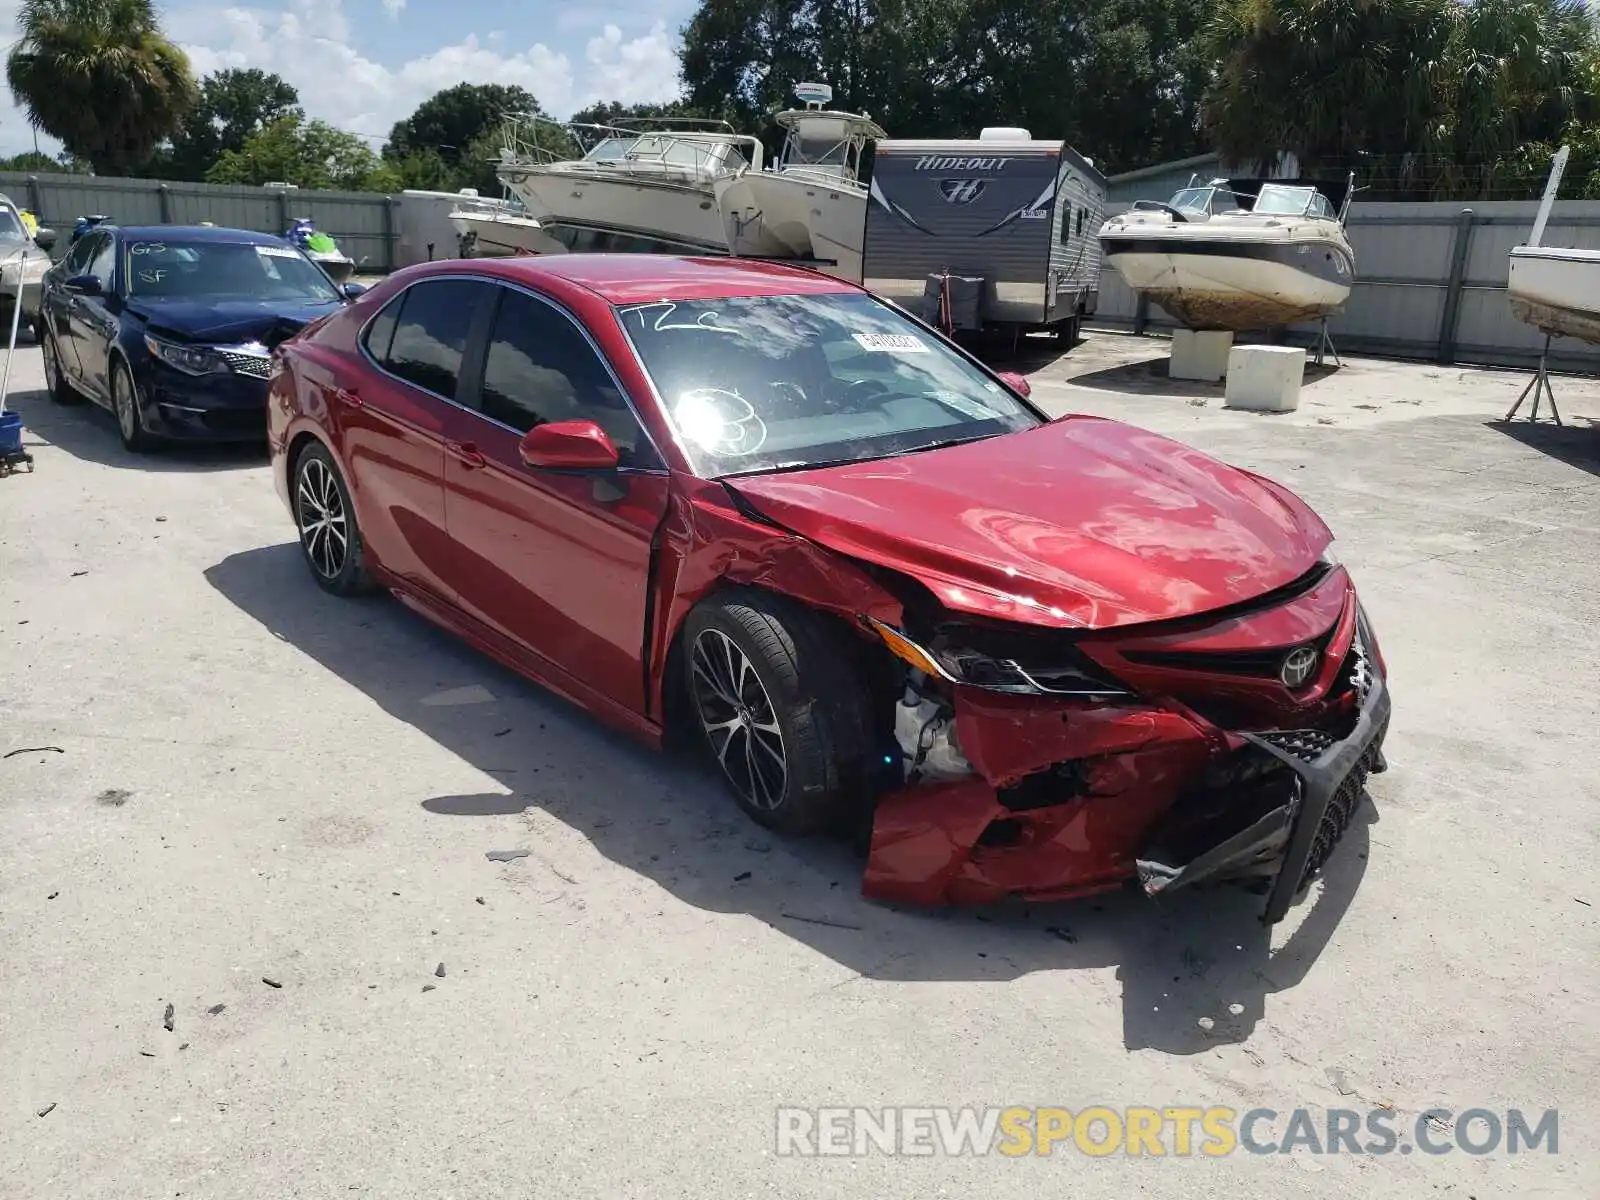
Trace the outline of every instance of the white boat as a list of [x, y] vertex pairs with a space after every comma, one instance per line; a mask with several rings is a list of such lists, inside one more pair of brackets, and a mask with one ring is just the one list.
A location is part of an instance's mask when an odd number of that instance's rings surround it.
[[1509, 251], [1508, 299], [1514, 316], [1551, 337], [1560, 336], [1600, 344], [1600, 249], [1546, 247], [1541, 244], [1544, 230], [1567, 161], [1568, 147], [1562, 147], [1555, 157], [1545, 194], [1528, 243]]
[[[548, 233], [569, 244], [584, 231], [620, 235], [633, 239], [632, 249], [674, 248], [703, 253], [728, 254], [727, 241], [715, 198], [715, 183], [744, 169], [760, 170], [763, 150], [758, 138], [736, 133], [727, 123], [696, 120], [660, 121], [635, 129], [613, 126], [560, 124], [532, 116], [512, 122], [496, 171], [503, 184]], [[563, 157], [549, 145], [589, 147], [581, 158]]]
[[1318, 187], [1263, 181], [1254, 193], [1220, 179], [1208, 184], [1183, 188], [1167, 202], [1138, 201], [1131, 210], [1106, 220], [1099, 233], [1104, 260], [1114, 267], [1131, 289], [1155, 302], [1186, 327], [1198, 330], [1239, 331], [1268, 329], [1324, 318], [1339, 311], [1347, 300], [1354, 278], [1355, 260], [1343, 223], [1351, 192], [1348, 187], [1340, 213]]
[[831, 87], [821, 84], [800, 84], [795, 91], [806, 107], [779, 113], [774, 120], [787, 131], [777, 168], [763, 171], [753, 166], [716, 182], [715, 193], [730, 252], [740, 256], [793, 259], [812, 264], [819, 270], [859, 284], [862, 279], [862, 252], [868, 192], [859, 181], [862, 158], [870, 143], [888, 135], [866, 115], [824, 109], [832, 97]]
[[564, 253], [567, 247], [546, 232], [540, 223], [511, 201], [497, 201], [478, 198], [465, 200], [450, 212], [449, 221], [458, 238], [459, 257], [465, 258]]

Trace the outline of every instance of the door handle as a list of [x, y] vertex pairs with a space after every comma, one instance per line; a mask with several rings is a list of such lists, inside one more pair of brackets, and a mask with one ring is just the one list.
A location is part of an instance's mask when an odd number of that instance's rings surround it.
[[452, 442], [446, 442], [448, 451], [468, 470], [481, 469], [487, 465], [486, 459], [473, 442]]
[[355, 408], [364, 407], [364, 401], [356, 391], [340, 387], [333, 390], [334, 397], [347, 406]]

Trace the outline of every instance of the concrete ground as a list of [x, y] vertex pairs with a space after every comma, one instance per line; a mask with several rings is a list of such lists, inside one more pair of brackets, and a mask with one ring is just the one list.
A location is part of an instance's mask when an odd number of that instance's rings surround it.
[[[1061, 360], [1031, 365], [1035, 397], [1052, 410], [1090, 410], [1156, 429], [1289, 483], [1326, 516], [1361, 587], [1390, 664], [1395, 698], [1390, 767], [1314, 896], [1268, 937], [1254, 921], [1258, 900], [1231, 891], [959, 914], [892, 911], [858, 898], [859, 865], [844, 847], [783, 844], [755, 830], [705, 776], [630, 745], [414, 618], [392, 601], [337, 602], [311, 585], [257, 452], [124, 454], [105, 413], [53, 408], [43, 396], [37, 350], [21, 351], [11, 380], [38, 471], [0, 480], [0, 1140], [8, 1198], [191, 1197], [962, 1197], [1591, 1197], [1600, 1193], [1596, 821], [1600, 792], [1600, 382], [1556, 381], [1568, 428], [1497, 425], [1522, 375], [1358, 360], [1309, 376], [1300, 413], [1267, 417], [1221, 410], [1219, 389], [1166, 381], [1162, 341], [1094, 335]], [[1265, 1106], [1283, 1114], [1256, 1137], [1281, 1137], [1293, 1108], [1391, 1110], [1404, 1143], [1426, 1109], [1559, 1110], [1559, 1153], [1090, 1158], [1065, 1145], [1049, 1157], [795, 1159], [774, 1154], [777, 1105]]]

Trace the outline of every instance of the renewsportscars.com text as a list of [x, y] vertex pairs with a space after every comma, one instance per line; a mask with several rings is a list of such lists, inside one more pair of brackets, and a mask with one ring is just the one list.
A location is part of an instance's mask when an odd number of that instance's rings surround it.
[[1432, 1109], [1409, 1117], [1388, 1109], [1235, 1109], [1224, 1107], [1089, 1107], [1078, 1109], [1014, 1106], [982, 1108], [781, 1108], [776, 1111], [776, 1153], [781, 1156], [1047, 1156], [1058, 1151], [1089, 1156], [1227, 1156], [1241, 1152], [1259, 1155], [1292, 1154], [1409, 1155], [1559, 1153], [1559, 1113], [1552, 1109], [1529, 1115], [1518, 1109]]

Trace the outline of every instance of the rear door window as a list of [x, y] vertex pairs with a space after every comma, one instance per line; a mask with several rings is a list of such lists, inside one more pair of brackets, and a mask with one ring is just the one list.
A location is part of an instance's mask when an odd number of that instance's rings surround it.
[[388, 371], [414, 385], [451, 400], [456, 396], [466, 346], [481, 306], [493, 301], [493, 291], [488, 285], [472, 280], [445, 280], [416, 283], [405, 292], [383, 364]]

